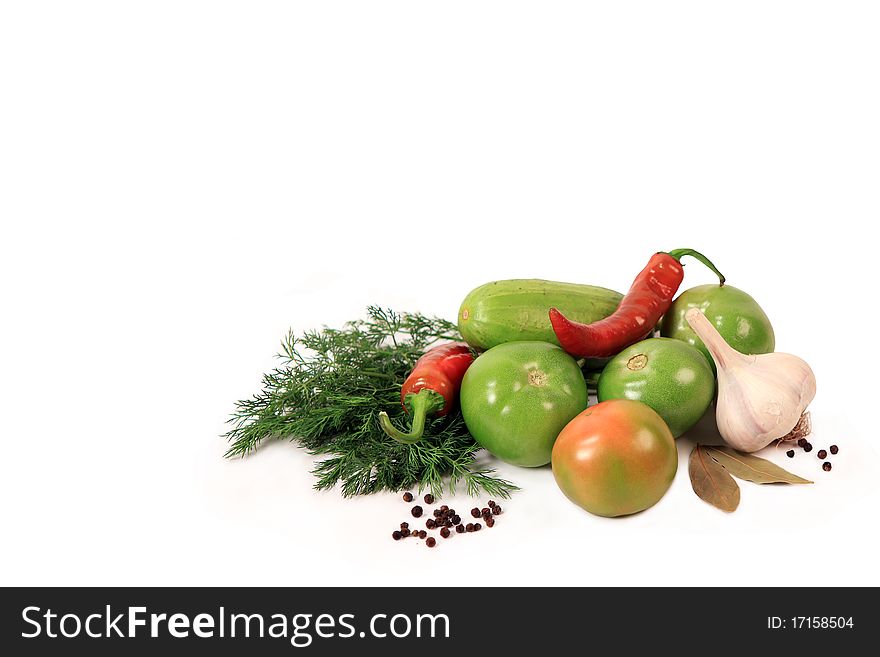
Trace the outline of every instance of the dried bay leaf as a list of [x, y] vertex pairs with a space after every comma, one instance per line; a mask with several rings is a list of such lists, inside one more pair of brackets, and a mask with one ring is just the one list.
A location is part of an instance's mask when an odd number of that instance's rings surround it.
[[723, 466], [710, 455], [707, 447], [697, 444], [690, 454], [688, 469], [693, 490], [701, 499], [726, 512], [734, 512], [738, 506], [740, 499], [740, 489], [736, 482]]
[[768, 460], [727, 447], [713, 447], [704, 447], [709, 456], [720, 464], [732, 475], [738, 478], [760, 484], [777, 483], [800, 484], [810, 484], [814, 482], [802, 478], [789, 472]]

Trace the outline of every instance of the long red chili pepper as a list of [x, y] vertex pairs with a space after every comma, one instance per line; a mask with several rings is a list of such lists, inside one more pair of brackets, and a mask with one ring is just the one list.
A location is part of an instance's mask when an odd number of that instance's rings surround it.
[[412, 426], [409, 433], [401, 432], [393, 426], [386, 412], [380, 413], [380, 423], [383, 429], [389, 436], [402, 443], [411, 444], [420, 440], [423, 433], [427, 414], [432, 412], [439, 416], [444, 416], [450, 411], [456, 400], [465, 372], [474, 360], [470, 347], [462, 341], [440, 345], [429, 350], [417, 361], [413, 370], [404, 383], [401, 390], [401, 402], [406, 410], [412, 415]]
[[684, 275], [680, 259], [684, 256], [691, 256], [702, 262], [718, 275], [721, 286], [726, 279], [705, 256], [692, 249], [677, 249], [667, 253], [661, 252], [653, 255], [648, 264], [636, 278], [629, 291], [613, 314], [602, 320], [589, 324], [584, 324], [572, 321], [563, 316], [556, 308], [551, 308], [549, 314], [553, 329], [563, 349], [573, 356], [581, 358], [614, 356], [626, 347], [648, 336], [653, 330], [660, 317], [669, 309], [673, 298], [681, 283]]

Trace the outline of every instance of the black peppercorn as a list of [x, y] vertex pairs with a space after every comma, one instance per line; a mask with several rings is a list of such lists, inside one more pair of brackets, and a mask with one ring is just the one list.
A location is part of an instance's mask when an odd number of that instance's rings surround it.
[[412, 508], [411, 513], [413, 517], [418, 518], [422, 516], [423, 512], [423, 511], [422, 507], [417, 505]]
[[479, 523], [475, 523], [473, 527], [473, 531], [478, 531], [482, 529], [482, 525]]
[[786, 454], [789, 458], [793, 458], [795, 455], [795, 454], [794, 450], [788, 450], [786, 453]]
[[464, 533], [466, 530], [465, 526], [461, 524], [457, 524], [455, 527], [457, 533]]
[[830, 451], [832, 455], [836, 455], [839, 451], [839, 447], [835, 444], [830, 446]]
[[427, 529], [433, 529], [436, 527], [436, 523], [433, 519], [429, 518], [426, 522], [426, 525]]
[[474, 530], [474, 524], [472, 523], [468, 523], [465, 527], [466, 531], [469, 532], [473, 532]]
[[418, 533], [418, 537], [422, 539], [425, 539], [427, 535], [427, 532], [424, 530], [420, 530]]
[[832, 464], [827, 461], [823, 463], [823, 470], [827, 472], [828, 470], [829, 472], [832, 468]]
[[484, 518], [488, 516], [492, 513], [488, 507], [484, 507], [486, 508], [481, 509], [481, 516]]
[[803, 446], [803, 448], [805, 452], [810, 452], [811, 450], [812, 452], [813, 446], [811, 443], [807, 442], [806, 445]]
[[450, 509], [449, 509], [448, 505], [442, 505], [440, 508], [441, 512], [449, 512]]
[[443, 538], [447, 538], [449, 537], [451, 533], [449, 529], [445, 527], [441, 529], [440, 534]]
[[402, 535], [400, 531], [393, 531], [392, 536], [395, 541], [401, 540], [402, 536]]
[[494, 518], [490, 517], [486, 519], [486, 526], [490, 528], [494, 526], [495, 522]]
[[426, 541], [426, 545], [431, 548], [433, 548], [436, 544], [436, 539], [433, 537], [428, 537]]
[[481, 517], [480, 516], [480, 509], [475, 507], [470, 512], [472, 517], [477, 518]]
[[495, 506], [495, 502], [493, 500], [489, 500], [487, 503], [487, 506], [491, 507]]
[[408, 522], [403, 522], [401, 523], [400, 524], [400, 529], [405, 529], [409, 527], [409, 526]]
[[502, 512], [502, 508], [500, 505], [496, 505], [494, 509], [493, 508], [494, 515], [500, 515]]
[[453, 515], [451, 518], [453, 525], [459, 525], [461, 522], [461, 517], [458, 515]]
[[405, 538], [406, 537], [410, 536], [411, 532], [409, 529], [405, 529], [401, 530], [401, 536]]
[[808, 441], [804, 438], [800, 438], [797, 442], [798, 447], [802, 447], [806, 446], [807, 442]]
[[413, 501], [414, 498], [411, 492], [405, 492], [403, 495], [403, 499], [405, 502], [409, 502]]
[[433, 504], [435, 500], [434, 496], [431, 494], [426, 494], [424, 497], [424, 502], [427, 504]]
[[435, 518], [439, 518], [442, 515], [440, 510], [436, 509], [432, 511], [432, 513]]
[[827, 451], [823, 449], [822, 449], [817, 452], [817, 456], [820, 460], [824, 460], [827, 456]]

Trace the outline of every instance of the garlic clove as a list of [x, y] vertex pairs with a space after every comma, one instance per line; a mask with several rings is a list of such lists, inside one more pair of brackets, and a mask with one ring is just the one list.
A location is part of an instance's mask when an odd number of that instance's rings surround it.
[[718, 399], [716, 405], [716, 420], [721, 437], [732, 447], [747, 452], [754, 452], [785, 436], [795, 427], [816, 393], [816, 378], [807, 363], [796, 356], [780, 353], [745, 355], [730, 347], [712, 324], [698, 308], [693, 308], [686, 313], [686, 320], [707, 347], [717, 367], [718, 381]]

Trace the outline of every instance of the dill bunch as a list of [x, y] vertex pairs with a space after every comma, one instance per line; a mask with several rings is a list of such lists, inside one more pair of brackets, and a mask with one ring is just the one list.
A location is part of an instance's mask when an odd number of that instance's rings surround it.
[[480, 448], [469, 433], [459, 411], [427, 421], [423, 440], [408, 446], [391, 439], [380, 428], [378, 414], [383, 410], [402, 425], [406, 415], [400, 403], [400, 386], [425, 350], [439, 341], [460, 339], [455, 325], [448, 321], [415, 313], [399, 313], [373, 306], [368, 309], [368, 319], [351, 321], [341, 329], [310, 330], [297, 337], [291, 330], [282, 343], [281, 365], [263, 376], [261, 393], [236, 403], [226, 438], [232, 443], [225, 456], [245, 456], [267, 439], [287, 439], [316, 455], [327, 455], [313, 468], [317, 489], [326, 490], [339, 484], [345, 497], [385, 490], [428, 489], [438, 498], [447, 487], [451, 492], [463, 484], [471, 496], [483, 491], [493, 496], [506, 497], [518, 487], [475, 464], [475, 454]]

